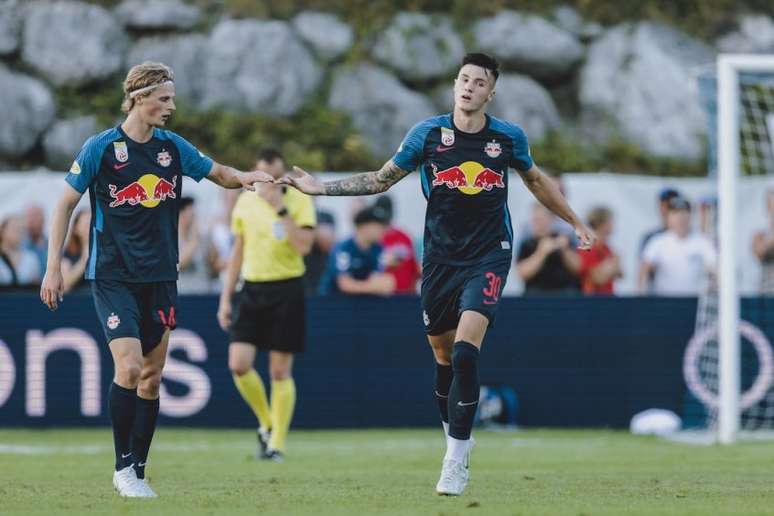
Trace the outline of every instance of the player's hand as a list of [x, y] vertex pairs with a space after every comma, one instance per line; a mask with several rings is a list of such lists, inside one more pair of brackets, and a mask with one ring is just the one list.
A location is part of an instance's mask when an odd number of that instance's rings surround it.
[[592, 230], [583, 224], [579, 224], [579, 225], [575, 227], [575, 232], [578, 239], [578, 250], [589, 250], [597, 242], [597, 237], [593, 230]]
[[56, 270], [47, 269], [41, 285], [40, 296], [41, 301], [51, 310], [55, 310], [58, 308], [58, 304], [63, 301], [64, 285], [60, 267], [55, 269]]
[[322, 182], [317, 179], [299, 167], [294, 166], [293, 171], [287, 174], [278, 180], [279, 183], [289, 185], [294, 187], [300, 191], [309, 195], [323, 195], [325, 192], [325, 188]]
[[230, 327], [232, 320], [232, 307], [230, 301], [221, 301], [218, 309], [217, 316], [218, 322], [220, 326], [224, 331], [228, 331]]
[[272, 183], [275, 181], [273, 176], [263, 171], [252, 171], [248, 172], [244, 172], [238, 176], [243, 188], [251, 191], [255, 191], [256, 187], [255, 183]]

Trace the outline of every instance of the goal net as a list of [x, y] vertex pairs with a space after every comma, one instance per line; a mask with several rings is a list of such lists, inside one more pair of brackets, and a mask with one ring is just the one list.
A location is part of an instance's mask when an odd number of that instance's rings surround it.
[[684, 418], [688, 432], [683, 432], [681, 438], [694, 442], [731, 443], [740, 438], [774, 438], [774, 355], [768, 335], [774, 334], [774, 261], [762, 265], [760, 289], [756, 296], [740, 299], [738, 286], [739, 254], [751, 248], [740, 249], [735, 233], [739, 208], [748, 202], [764, 202], [764, 192], [756, 199], [740, 198], [737, 194], [737, 179], [741, 176], [771, 176], [770, 187], [774, 188], [774, 56], [727, 55], [719, 57], [716, 69], [699, 79], [711, 124], [709, 143], [710, 174], [717, 178], [718, 203], [702, 205], [703, 228], [718, 245], [719, 265], [716, 276], [706, 278], [698, 300], [695, 332], [686, 349], [683, 366], [686, 383], [692, 403], [687, 403]]

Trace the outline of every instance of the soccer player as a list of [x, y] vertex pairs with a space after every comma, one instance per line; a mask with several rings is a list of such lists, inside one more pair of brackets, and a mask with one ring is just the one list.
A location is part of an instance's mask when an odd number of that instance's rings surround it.
[[[304, 351], [305, 337], [305, 294], [303, 257], [310, 252], [314, 238], [315, 209], [311, 198], [292, 188], [277, 184], [261, 184], [256, 193], [244, 191], [238, 199], [232, 214], [232, 228], [235, 238], [231, 259], [228, 263], [218, 311], [218, 321], [223, 329], [230, 332], [229, 367], [238, 390], [259, 420], [257, 458], [282, 462], [296, 399], [296, 390], [292, 372], [294, 354]], [[285, 174], [285, 162], [279, 151], [268, 149], [261, 152], [256, 167], [279, 179]], [[263, 382], [253, 366], [257, 350], [269, 351], [269, 372], [271, 379], [271, 404], [268, 403]], [[233, 322], [231, 298], [241, 271], [244, 284], [239, 296]]]
[[178, 242], [178, 204], [181, 198], [182, 176], [187, 175], [197, 181], [206, 178], [224, 187], [254, 189], [253, 183], [274, 181], [270, 175], [259, 171], [244, 173], [214, 162], [177, 134], [162, 129], [175, 110], [173, 72], [164, 64], [147, 62], [130, 68], [123, 84], [124, 99], [121, 108], [127, 115], [122, 124], [89, 138], [83, 146], [65, 179], [67, 184], [58, 202], [51, 222], [47, 267], [40, 291], [41, 300], [53, 311], [63, 299], [63, 283], [61, 267], [63, 241], [73, 211], [84, 192], [89, 191], [92, 211], [88, 261], [85, 276], [91, 283], [96, 311], [114, 360], [115, 376], [109, 390], [109, 411], [113, 429], [115, 456], [114, 486], [122, 497], [156, 497], [145, 479], [145, 468], [159, 410], [159, 388], [168, 345], [169, 333], [176, 326]]
[[436, 360], [435, 390], [447, 440], [447, 449], [436, 491], [440, 494], [460, 496], [469, 480], [468, 456], [472, 443], [470, 435], [479, 396], [478, 357], [485, 332], [494, 321], [500, 296], [511, 263], [513, 240], [510, 214], [507, 205], [508, 167], [515, 168], [533, 195], [548, 208], [574, 227], [582, 249], [587, 249], [595, 242], [595, 235], [571, 209], [553, 181], [533, 163], [524, 131], [514, 124], [486, 115], [485, 108], [494, 95], [498, 71], [498, 62], [488, 55], [476, 53], [465, 56], [454, 85], [454, 112], [423, 120], [411, 129], [393, 157], [379, 170], [323, 183], [297, 167], [283, 181], [313, 195], [363, 195], [383, 192], [419, 166], [422, 188], [427, 201], [421, 297], [425, 329]]

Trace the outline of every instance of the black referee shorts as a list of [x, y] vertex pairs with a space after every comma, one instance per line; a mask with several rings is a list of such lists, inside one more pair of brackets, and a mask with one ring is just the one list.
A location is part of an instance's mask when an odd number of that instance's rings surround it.
[[305, 348], [305, 329], [306, 325], [305, 308], [306, 303], [303, 277], [284, 280], [261, 282], [245, 282], [243, 287], [236, 297], [235, 312], [230, 332], [230, 341], [251, 343], [262, 351], [270, 350], [297, 353], [303, 352]]

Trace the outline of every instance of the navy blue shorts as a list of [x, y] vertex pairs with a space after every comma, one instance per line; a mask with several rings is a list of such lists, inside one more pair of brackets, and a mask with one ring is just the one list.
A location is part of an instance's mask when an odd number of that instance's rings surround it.
[[176, 325], [177, 286], [175, 281], [144, 283], [134, 283], [109, 280], [93, 280], [91, 285], [96, 311], [108, 343], [115, 339], [127, 337], [140, 339], [143, 355], [147, 354], [157, 347], [166, 329], [174, 329]]
[[425, 332], [429, 335], [439, 335], [457, 328], [462, 312], [470, 310], [480, 313], [489, 319], [489, 327], [493, 326], [501, 293], [505, 285], [511, 262], [511, 253], [497, 253], [471, 265], [459, 266], [435, 263], [425, 263], [423, 267], [421, 295]]

